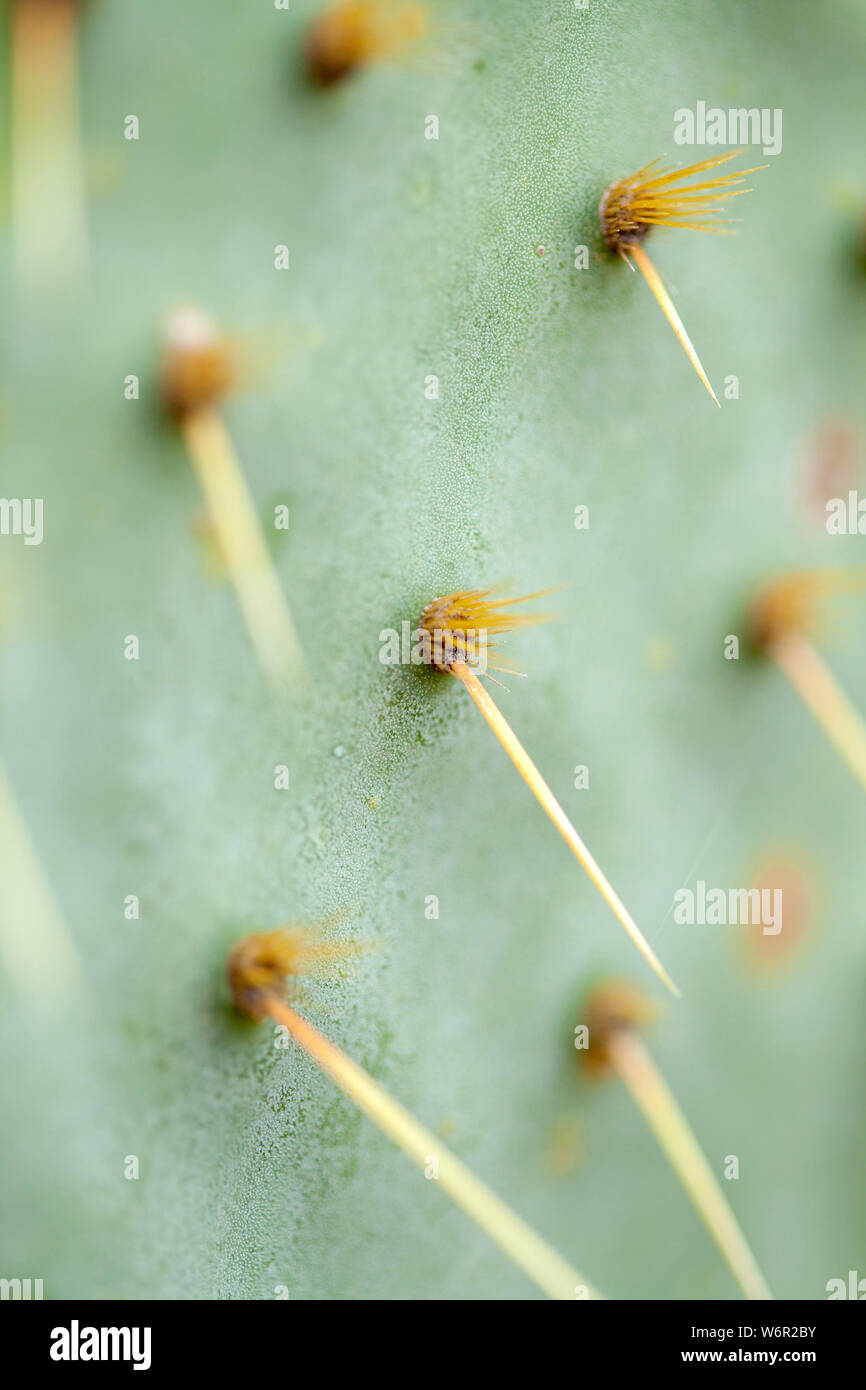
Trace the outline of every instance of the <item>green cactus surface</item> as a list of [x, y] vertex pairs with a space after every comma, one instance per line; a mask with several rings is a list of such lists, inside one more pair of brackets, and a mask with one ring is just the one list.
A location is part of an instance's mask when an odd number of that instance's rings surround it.
[[[31, 991], [0, 971], [0, 1275], [43, 1277], [46, 1298], [291, 1299], [534, 1299], [535, 1287], [299, 1052], [234, 1013], [224, 975], [227, 952], [246, 932], [330, 919], [334, 939], [366, 946], [333, 976], [307, 985], [302, 1009], [611, 1299], [739, 1298], [739, 1291], [622, 1085], [582, 1079], [571, 1043], [584, 988], [601, 973], [629, 980], [664, 1006], [646, 1041], [718, 1173], [736, 1155], [741, 1176], [723, 1185], [776, 1297], [814, 1299], [864, 1259], [865, 795], [772, 662], [724, 657], [755, 585], [780, 570], [862, 563], [863, 536], [832, 537], [806, 501], [819, 431], [839, 421], [855, 433], [863, 495], [866, 280], [857, 256], [866, 194], [864, 4], [657, 0], [455, 0], [435, 7], [430, 37], [416, 52], [318, 91], [302, 70], [303, 39], [319, 4], [94, 3], [80, 16], [79, 72], [89, 231], [88, 272], [4, 313], [0, 433], [3, 496], [44, 498], [44, 543], [0, 537], [0, 761], [82, 973], [58, 956], [38, 962]], [[180, 435], [159, 406], [160, 328], [167, 310], [199, 303], [236, 339], [250, 369], [223, 412], [307, 657], [313, 690], [281, 700], [269, 693], [204, 521], [204, 503]], [[502, 648], [528, 678], [503, 676], [494, 696], [684, 995], [666, 995], [533, 800], [456, 680], [430, 669], [382, 664], [380, 633], [416, 619], [433, 596], [497, 583], [516, 595], [555, 585], [556, 621], [511, 635]], [[723, 405], [713, 408], [642, 279], [603, 247], [597, 211], [604, 188], [660, 155], [689, 164], [718, 151], [674, 144], [674, 112], [697, 104], [783, 110], [782, 152], [746, 151], [752, 192], [731, 205], [736, 237], [659, 229], [648, 243]], [[683, 884], [746, 885], [771, 860], [802, 882], [802, 907], [772, 965], [759, 970], [740, 927], [677, 925], [671, 904]], [[866, 715], [866, 591], [840, 602], [827, 664]], [[6, 940], [27, 941], [27, 918], [11, 919]]]

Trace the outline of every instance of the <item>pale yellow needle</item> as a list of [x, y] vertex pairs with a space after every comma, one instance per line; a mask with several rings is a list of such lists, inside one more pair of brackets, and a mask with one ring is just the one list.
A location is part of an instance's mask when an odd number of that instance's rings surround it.
[[435, 1174], [435, 1181], [547, 1296], [555, 1300], [598, 1299], [602, 1297], [585, 1278], [540, 1237], [422, 1125], [361, 1068], [297, 1012], [276, 996], [268, 996], [262, 1006], [333, 1080], [359, 1108], [423, 1170]]
[[601, 870], [535, 765], [480, 681], [465, 663], [456, 662], [449, 669], [462, 682], [515, 766], [599, 892], [644, 958], [669, 990], [679, 998], [680, 992]]
[[790, 681], [829, 739], [862, 786], [866, 789], [866, 729], [860, 715], [842, 690], [814, 647], [805, 636], [794, 630], [789, 630], [769, 641], [768, 648], [770, 654]]
[[29, 291], [55, 289], [80, 275], [86, 259], [84, 172], [78, 113], [77, 32], [80, 4], [75, 0], [15, 0], [11, 31], [11, 198], [13, 259], [17, 281]]
[[626, 1086], [682, 1183], [737, 1282], [748, 1299], [759, 1300], [772, 1297], [749, 1246], [696, 1139], [674, 1097], [640, 1039], [627, 1029], [613, 1030], [605, 1045], [607, 1056]]
[[720, 408], [720, 403], [708, 379], [686, 330], [674, 306], [669, 294], [654, 265], [641, 245], [633, 242], [625, 246], [624, 251], [634, 260], [644, 277], [699, 377], [716, 405]]
[[238, 600], [259, 664], [270, 684], [278, 692], [305, 687], [308, 677], [298, 636], [261, 529], [259, 519], [225, 425], [216, 409], [204, 408], [185, 414], [180, 424]]

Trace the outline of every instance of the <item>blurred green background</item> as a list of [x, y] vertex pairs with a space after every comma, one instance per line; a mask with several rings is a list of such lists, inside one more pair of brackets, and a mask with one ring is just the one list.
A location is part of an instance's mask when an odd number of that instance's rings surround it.
[[[589, 1087], [574, 1076], [570, 1039], [583, 983], [601, 968], [661, 991], [454, 681], [378, 663], [379, 635], [445, 591], [506, 580], [516, 593], [560, 583], [557, 623], [510, 638], [508, 652], [530, 677], [493, 693], [683, 992], [649, 1042], [717, 1171], [736, 1153], [742, 1176], [725, 1189], [777, 1296], [822, 1299], [827, 1280], [864, 1266], [866, 887], [863, 793], [775, 670], [721, 657], [752, 585], [777, 567], [858, 563], [864, 540], [831, 538], [802, 502], [816, 435], [830, 421], [865, 430], [866, 283], [856, 255], [866, 196], [862, 3], [568, 1], [468, 0], [439, 8], [429, 51], [321, 94], [306, 85], [298, 56], [315, 4], [102, 3], [86, 9], [79, 47], [92, 259], [88, 286], [4, 314], [0, 492], [45, 498], [45, 543], [0, 542], [2, 762], [86, 969], [87, 989], [67, 1004], [20, 996], [0, 977], [0, 1276], [43, 1277], [46, 1297], [269, 1298], [439, 1299], [535, 1297], [524, 1277], [303, 1058], [232, 1015], [222, 977], [227, 949], [243, 932], [345, 911], [340, 936], [374, 943], [344, 979], [310, 989], [310, 1015], [612, 1298], [736, 1298], [737, 1289], [621, 1085]], [[202, 501], [180, 441], [160, 419], [154, 390], [159, 324], [167, 308], [192, 299], [264, 350], [264, 365], [225, 414], [263, 520], [285, 501], [292, 526], [273, 551], [316, 682], [309, 704], [274, 706], [255, 667], [231, 587], [216, 577], [200, 532]], [[650, 245], [717, 391], [736, 373], [741, 393], [716, 413], [641, 279], [601, 252], [596, 207], [605, 186], [662, 153], [687, 163], [715, 152], [673, 146], [673, 112], [698, 102], [784, 109], [784, 149], [731, 211], [744, 219], [736, 239], [660, 232]], [[811, 897], [801, 941], [773, 968], [755, 970], [739, 928], [675, 926], [669, 909], [681, 884], [749, 885], [755, 866], [780, 856], [799, 867]], [[828, 660], [858, 705], [866, 709], [866, 600], [851, 602]], [[141, 375], [141, 400], [124, 400], [126, 374]], [[141, 660], [124, 661], [123, 638], [139, 635]], [[274, 765], [289, 765], [290, 790], [274, 790]], [[122, 139], [128, 113], [140, 117], [140, 141]], [[126, 895], [140, 895], [140, 921], [124, 920]], [[575, 765], [590, 767], [590, 789], [573, 789]], [[577, 244], [590, 246], [589, 270], [572, 268]], [[279, 243], [290, 246], [290, 270], [273, 269]], [[590, 530], [574, 529], [576, 505], [590, 507]], [[439, 141], [423, 138], [428, 114], [440, 117]]]

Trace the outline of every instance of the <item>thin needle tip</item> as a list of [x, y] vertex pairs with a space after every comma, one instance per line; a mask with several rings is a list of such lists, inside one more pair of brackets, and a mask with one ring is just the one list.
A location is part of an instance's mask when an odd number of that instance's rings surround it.
[[450, 668], [453, 675], [460, 679], [496, 737], [525, 782], [560, 833], [568, 846], [643, 958], [675, 997], [680, 997], [679, 991], [665, 970], [655, 953], [596, 862], [535, 765], [483, 685], [464, 662], [456, 662]]
[[639, 243], [630, 243], [628, 249], [661, 308], [699, 378], [718, 408], [721, 408], [718, 400], [679, 315], [674, 306], [669, 294], [652, 262], [643, 248]]
[[683, 999], [683, 993], [678, 985], [671, 978], [648, 942], [645, 942], [646, 950], [642, 944], [644, 937], [639, 942], [636, 937], [632, 937], [638, 949], [655, 972], [664, 986], [673, 994], [674, 999]]

